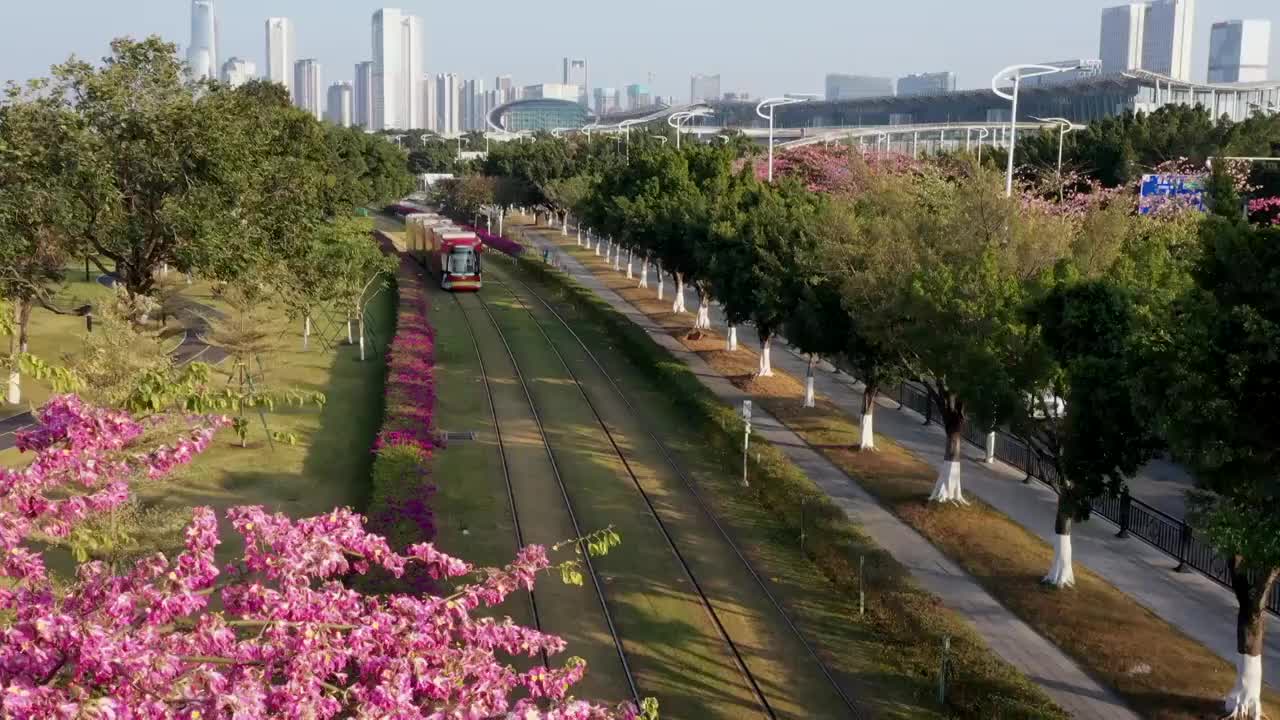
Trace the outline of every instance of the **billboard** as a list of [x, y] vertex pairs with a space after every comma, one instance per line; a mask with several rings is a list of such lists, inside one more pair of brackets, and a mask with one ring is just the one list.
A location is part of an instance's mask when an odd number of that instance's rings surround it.
[[1148, 214], [1165, 203], [1176, 199], [1200, 211], [1205, 211], [1204, 196], [1206, 185], [1206, 177], [1202, 175], [1172, 174], [1148, 174], [1143, 176], [1140, 188], [1140, 198], [1139, 209], [1141, 214]]

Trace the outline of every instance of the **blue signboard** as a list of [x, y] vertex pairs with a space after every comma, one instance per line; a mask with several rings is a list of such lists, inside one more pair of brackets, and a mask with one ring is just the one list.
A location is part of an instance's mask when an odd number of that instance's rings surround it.
[[1173, 198], [1178, 198], [1200, 211], [1204, 211], [1205, 177], [1196, 175], [1172, 174], [1148, 174], [1143, 176], [1140, 188], [1140, 214], [1147, 214], [1157, 207]]

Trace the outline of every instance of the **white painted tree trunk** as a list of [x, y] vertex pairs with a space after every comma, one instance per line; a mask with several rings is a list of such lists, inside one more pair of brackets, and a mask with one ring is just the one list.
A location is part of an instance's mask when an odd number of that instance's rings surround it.
[[303, 349], [306, 350], [309, 346], [309, 340], [312, 328], [311, 319], [309, 315], [304, 318], [303, 341]]
[[1049, 572], [1043, 579], [1044, 583], [1060, 588], [1065, 588], [1075, 586], [1072, 558], [1072, 536], [1068, 534], [1055, 534], [1053, 539], [1054, 551], [1053, 561]]
[[353, 321], [349, 316], [346, 323], [347, 337], [347, 345], [354, 344]]
[[874, 418], [872, 413], [868, 412], [862, 416], [860, 428], [861, 437], [860, 440], [860, 449], [868, 451], [875, 449], [873, 423], [874, 425]]
[[992, 431], [987, 434], [985, 441], [985, 456], [984, 461], [989, 464], [993, 464], [996, 459], [995, 453], [996, 441], [996, 431]]
[[680, 273], [675, 273], [676, 283], [675, 299], [673, 303], [673, 313], [681, 313], [686, 312], [686, 308], [684, 296], [684, 288], [683, 275]]
[[601, 254], [600, 249], [601, 239], [597, 237], [594, 248], [594, 253], [598, 258]]
[[366, 335], [363, 317], [362, 315], [358, 320], [359, 328], [359, 339], [360, 359], [362, 362], [366, 360], [366, 342], [365, 335]]
[[658, 290], [657, 297], [659, 301], [664, 300], [664, 295], [665, 275], [662, 270], [660, 264], [657, 269], [658, 273]]
[[568, 214], [567, 212], [562, 215], [562, 229], [561, 236], [568, 236]]
[[580, 223], [576, 228], [576, 237], [577, 245], [581, 246], [583, 242], [582, 231]]
[[737, 326], [730, 325], [728, 329], [727, 338], [727, 351], [732, 352], [736, 352], [738, 348]]
[[963, 496], [961, 485], [961, 463], [957, 461], [943, 461], [936, 485], [929, 499], [934, 502], [945, 503], [953, 503], [965, 505], [969, 504]]
[[699, 306], [697, 316], [695, 323], [695, 329], [703, 330], [711, 328], [710, 313], [710, 300], [708, 296], [704, 295], [700, 295], [699, 300]]
[[22, 398], [21, 389], [21, 374], [16, 368], [10, 370], [7, 386], [6, 400], [10, 404], [16, 405], [20, 403]]
[[648, 288], [649, 286], [648, 280], [649, 270], [649, 261], [647, 257], [642, 260], [641, 267], [641, 275], [639, 285], [640, 288]]
[[630, 250], [628, 250], [628, 257], [626, 267], [626, 278], [629, 280], [635, 279], [633, 277], [633, 252]]
[[771, 351], [772, 337], [764, 340], [762, 344], [759, 359], [758, 377], [772, 377], [773, 373], [771, 365]]
[[1259, 720], [1262, 716], [1261, 688], [1262, 680], [1262, 657], [1239, 654], [1237, 661], [1238, 676], [1236, 684], [1226, 699], [1225, 706], [1231, 720]]
[[622, 248], [620, 246], [616, 248], [614, 258], [614, 270], [620, 273], [621, 269], [621, 252]]

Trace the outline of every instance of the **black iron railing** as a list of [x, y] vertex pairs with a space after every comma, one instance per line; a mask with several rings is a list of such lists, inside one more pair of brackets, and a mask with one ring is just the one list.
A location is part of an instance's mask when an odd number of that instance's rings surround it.
[[[1195, 534], [1191, 526], [1182, 520], [1169, 515], [1131, 496], [1126, 489], [1121, 495], [1095, 499], [1092, 510], [1119, 527], [1118, 538], [1137, 537], [1178, 561], [1176, 572], [1195, 570], [1224, 586], [1232, 587], [1228, 560]], [[1026, 443], [1001, 429], [996, 433], [995, 458], [1025, 473], [1028, 479], [1038, 479], [1056, 491], [1056, 468], [1041, 461]], [[901, 409], [908, 408], [924, 416], [935, 424], [942, 420], [932, 410], [927, 392], [914, 383], [904, 383], [884, 394], [896, 399]], [[987, 434], [967, 426], [963, 436], [968, 442], [986, 451]], [[1276, 585], [1266, 602], [1267, 610], [1280, 616], [1280, 585]]]

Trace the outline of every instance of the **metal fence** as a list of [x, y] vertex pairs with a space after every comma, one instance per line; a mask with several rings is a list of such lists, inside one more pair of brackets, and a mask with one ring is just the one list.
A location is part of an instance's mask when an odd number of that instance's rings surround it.
[[[1148, 543], [1178, 561], [1175, 571], [1184, 572], [1192, 569], [1229, 588], [1231, 584], [1228, 560], [1195, 534], [1188, 524], [1130, 496], [1127, 489], [1120, 495], [1100, 498], [1093, 501], [1093, 512], [1119, 526], [1118, 538], [1134, 536]], [[1056, 469], [1041, 461], [1026, 443], [1004, 431], [996, 431], [995, 458], [1025, 473], [1028, 479], [1038, 479], [1056, 491]], [[912, 383], [904, 383], [884, 394], [898, 401], [900, 408], [908, 408], [924, 416], [929, 422], [940, 423], [941, 419], [934, 414], [926, 390]], [[986, 451], [987, 434], [966, 425], [964, 436], [967, 441]], [[1266, 608], [1274, 614], [1280, 615], [1280, 584], [1268, 596]]]

